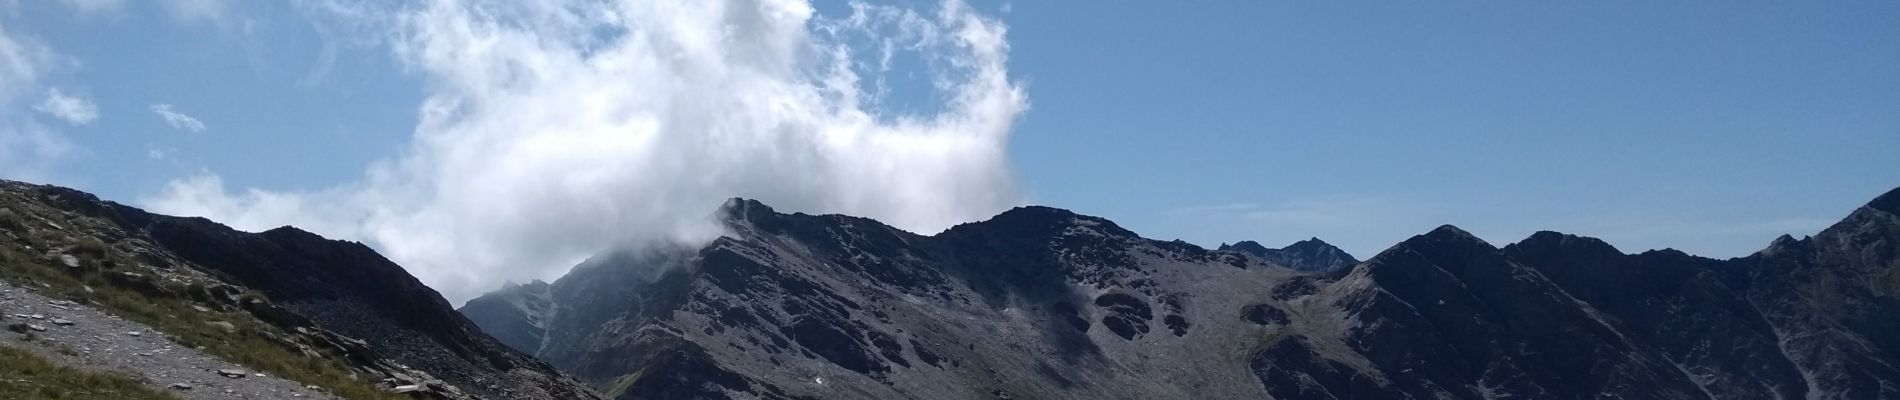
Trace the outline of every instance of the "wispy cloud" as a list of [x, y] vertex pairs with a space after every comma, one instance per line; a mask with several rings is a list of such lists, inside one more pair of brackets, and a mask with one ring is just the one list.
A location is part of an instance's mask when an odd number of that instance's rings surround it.
[[46, 96], [34, 109], [52, 116], [73, 125], [87, 125], [99, 117], [97, 106], [89, 100], [81, 97], [68, 95], [56, 88], [49, 88]]
[[51, 167], [78, 147], [56, 129], [38, 121], [29, 110], [42, 92], [42, 77], [62, 69], [71, 62], [39, 42], [12, 34], [0, 25], [0, 177], [17, 179], [54, 180]]
[[168, 104], [155, 104], [150, 106], [150, 110], [161, 118], [162, 120], [173, 128], [195, 133], [203, 132], [207, 129], [206, 125], [198, 119], [189, 115], [174, 110], [172, 105]]
[[[207, 216], [250, 230], [297, 223], [320, 233], [370, 242], [456, 302], [506, 281], [546, 278], [605, 248], [669, 240], [704, 240], [717, 233], [704, 217], [731, 195], [757, 198], [786, 210], [859, 214], [925, 233], [992, 215], [1020, 202], [1005, 151], [1014, 122], [1029, 107], [1022, 87], [1009, 78], [1004, 24], [953, 0], [928, 10], [856, 4], [842, 15], [821, 16], [805, 1], [728, 2], [631, 0], [522, 2], [442, 0], [363, 14], [386, 15], [375, 29], [342, 26], [327, 33], [372, 32], [404, 65], [430, 81], [412, 143], [403, 154], [372, 167], [362, 180], [315, 192], [230, 191], [210, 172], [174, 182], [144, 201], [157, 211]], [[875, 82], [888, 73], [928, 76], [944, 103], [929, 114], [891, 115], [870, 100]], [[925, 59], [924, 71], [887, 71], [876, 62], [889, 50]]]
[[63, 0], [61, 1], [82, 14], [94, 14], [106, 12], [115, 12], [123, 8], [125, 0]]
[[157, 2], [174, 18], [182, 22], [209, 22], [215, 24], [224, 24], [230, 12], [230, 0], [161, 0]]

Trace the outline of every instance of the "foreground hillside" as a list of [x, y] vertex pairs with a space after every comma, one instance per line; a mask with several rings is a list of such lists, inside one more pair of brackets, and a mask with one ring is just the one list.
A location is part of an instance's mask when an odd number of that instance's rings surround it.
[[[143, 378], [227, 375], [224, 379], [285, 378], [345, 398], [389, 398], [586, 399], [598, 395], [542, 363], [501, 345], [451, 309], [438, 294], [362, 244], [330, 240], [289, 227], [258, 233], [240, 232], [207, 220], [156, 215], [65, 188], [0, 181], [0, 280], [54, 299], [46, 305], [24, 305], [3, 311], [29, 340], [2, 342], [1, 346], [72, 346], [43, 339], [80, 325], [58, 314], [83, 315], [96, 309], [150, 330], [165, 342], [206, 353], [249, 369], [241, 371], [211, 370], [137, 371]], [[142, 334], [88, 334], [102, 350], [77, 349], [68, 354], [78, 362], [113, 364], [104, 350], [141, 347], [162, 348]], [[146, 384], [194, 398], [205, 391], [152, 380]], [[168, 357], [154, 352], [140, 352], [131, 358]], [[28, 306], [54, 308], [24, 312]]]
[[1599, 240], [1545, 231], [1500, 248], [1449, 225], [1406, 240], [1361, 263], [1316, 241], [1274, 251], [1251, 243], [1212, 252], [1186, 243], [1147, 240], [1108, 221], [1045, 207], [1024, 207], [932, 236], [915, 235], [863, 218], [780, 213], [758, 202], [734, 199], [719, 211], [729, 234], [703, 247], [612, 253], [590, 259], [556, 282], [514, 286], [473, 301], [461, 310], [495, 335], [618, 398], [919, 399], [1072, 398], [1491, 399], [1887, 399], [1900, 395], [1900, 280], [1900, 195], [1900, 189], [1880, 197], [1811, 239], [1784, 237], [1750, 257], [1717, 261], [1666, 249], [1629, 255]]

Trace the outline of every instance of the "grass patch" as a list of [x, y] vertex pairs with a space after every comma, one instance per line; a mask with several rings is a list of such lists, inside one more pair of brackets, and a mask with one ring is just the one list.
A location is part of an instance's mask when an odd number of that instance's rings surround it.
[[75, 255], [88, 260], [100, 260], [106, 258], [110, 250], [109, 246], [102, 240], [95, 237], [84, 237], [77, 240], [70, 252]]
[[[45, 265], [13, 253], [11, 248], [0, 245], [0, 278], [21, 286], [42, 286], [41, 293], [46, 296], [96, 304], [114, 315], [143, 324], [168, 335], [179, 343], [249, 368], [308, 385], [317, 385], [345, 399], [402, 399], [407, 398], [377, 389], [371, 383], [355, 380], [339, 354], [327, 354], [322, 357], [307, 356], [278, 338], [292, 337], [276, 327], [263, 322], [242, 311], [197, 311], [189, 299], [169, 296], [150, 296], [116, 285], [104, 276], [113, 272], [89, 268], [78, 271]], [[212, 321], [229, 322], [234, 329], [211, 325]], [[171, 293], [185, 293], [182, 289]]]
[[85, 371], [55, 365], [29, 352], [15, 348], [0, 346], [0, 399], [8, 400], [43, 399], [94, 400], [175, 400], [179, 398], [168, 393], [145, 387], [137, 381], [126, 377]]
[[0, 230], [23, 232], [27, 227], [24, 219], [16, 212], [10, 208], [0, 208]]
[[645, 371], [643, 367], [642, 369], [633, 373], [624, 375], [615, 380], [605, 392], [613, 396], [617, 396], [625, 394], [634, 384], [638, 382], [640, 377], [644, 375]]

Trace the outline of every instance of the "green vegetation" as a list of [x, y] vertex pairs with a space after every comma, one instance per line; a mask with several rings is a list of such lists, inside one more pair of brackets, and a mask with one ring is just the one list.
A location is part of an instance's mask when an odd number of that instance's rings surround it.
[[18, 213], [9, 208], [0, 208], [0, 230], [19, 231], [24, 231], [26, 227], [24, 220]]
[[[119, 317], [144, 324], [171, 337], [174, 341], [250, 368], [309, 385], [316, 385], [346, 399], [399, 399], [406, 398], [377, 389], [367, 382], [357, 380], [338, 354], [308, 356], [286, 338], [292, 337], [276, 327], [260, 321], [243, 311], [199, 311], [183, 294], [199, 289], [171, 282], [155, 285], [163, 290], [142, 292], [117, 284], [109, 277], [131, 271], [121, 256], [111, 251], [111, 246], [90, 237], [77, 240], [72, 251], [88, 259], [87, 268], [69, 268], [53, 265], [16, 252], [17, 247], [0, 236], [0, 278], [20, 286], [36, 287], [46, 296], [93, 304]], [[40, 242], [34, 248], [59, 248], [53, 243]], [[211, 323], [218, 321], [229, 323], [232, 329]], [[263, 297], [254, 292], [244, 296]], [[28, 235], [36, 239], [45, 235]]]
[[0, 346], [0, 400], [55, 399], [88, 400], [174, 400], [178, 398], [169, 394], [145, 387], [135, 380], [120, 376], [83, 371], [55, 365], [31, 353], [15, 348]]
[[106, 258], [110, 251], [109, 246], [99, 239], [95, 237], [85, 237], [77, 240], [70, 251], [70, 253], [87, 260], [101, 260]]
[[610, 396], [620, 396], [625, 394], [643, 376], [646, 371], [642, 368], [634, 373], [623, 375], [615, 380], [604, 393]]

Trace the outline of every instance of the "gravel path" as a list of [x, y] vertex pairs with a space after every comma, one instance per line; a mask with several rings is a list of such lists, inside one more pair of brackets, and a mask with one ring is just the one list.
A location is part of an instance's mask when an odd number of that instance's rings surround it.
[[[87, 306], [52, 299], [0, 280], [0, 326], [22, 323], [29, 324], [28, 332], [37, 338], [31, 341], [23, 340], [26, 334], [0, 329], [0, 345], [24, 349], [61, 364], [122, 374], [144, 382], [149, 386], [168, 391], [187, 399], [276, 399], [299, 398], [330, 399], [334, 397], [320, 391], [311, 390], [296, 382], [263, 375], [172, 342], [143, 325], [113, 316]], [[220, 372], [242, 374], [227, 376]]]

